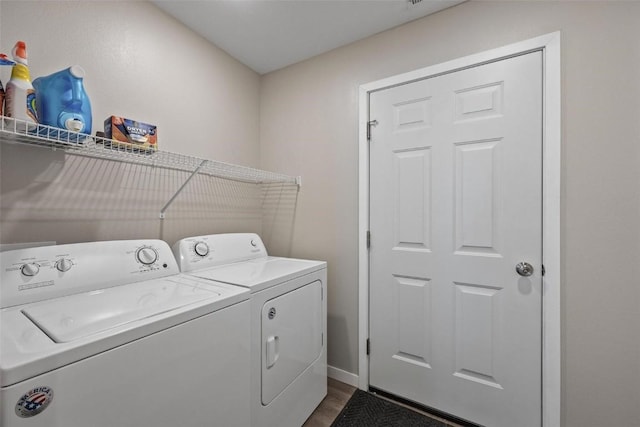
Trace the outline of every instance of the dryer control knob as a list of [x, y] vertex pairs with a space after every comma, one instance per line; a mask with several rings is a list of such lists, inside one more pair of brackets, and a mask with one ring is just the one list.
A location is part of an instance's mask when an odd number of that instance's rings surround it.
[[73, 267], [73, 262], [69, 259], [61, 258], [63, 259], [58, 260], [55, 265], [56, 269], [61, 272], [65, 272], [69, 270]]
[[38, 264], [34, 263], [28, 263], [21, 266], [21, 273], [25, 276], [29, 276], [29, 277], [37, 275], [39, 271], [40, 266]]
[[136, 259], [141, 263], [146, 265], [150, 265], [156, 262], [158, 258], [158, 254], [153, 248], [149, 247], [143, 247], [138, 249], [136, 253]]
[[194, 250], [196, 254], [202, 257], [208, 256], [209, 252], [209, 247], [206, 242], [200, 241], [194, 245]]

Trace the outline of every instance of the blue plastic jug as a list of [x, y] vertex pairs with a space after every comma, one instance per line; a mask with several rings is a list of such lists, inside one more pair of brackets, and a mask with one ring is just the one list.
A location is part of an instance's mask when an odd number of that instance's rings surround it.
[[90, 101], [84, 89], [83, 80], [85, 73], [82, 67], [75, 65], [45, 77], [39, 77], [32, 82], [36, 92], [36, 106], [39, 123], [63, 129], [87, 134], [91, 134], [92, 124], [92, 117]]

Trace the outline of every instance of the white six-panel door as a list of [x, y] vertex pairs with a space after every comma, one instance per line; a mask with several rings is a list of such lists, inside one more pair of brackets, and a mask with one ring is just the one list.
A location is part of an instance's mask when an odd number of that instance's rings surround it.
[[[370, 97], [370, 119], [377, 122], [370, 136], [370, 336], [371, 344], [369, 381], [371, 386], [489, 427], [541, 426], [541, 284], [542, 234], [542, 53], [535, 52], [372, 93]], [[527, 277], [517, 274], [515, 266], [521, 261], [533, 265], [533, 274]]]

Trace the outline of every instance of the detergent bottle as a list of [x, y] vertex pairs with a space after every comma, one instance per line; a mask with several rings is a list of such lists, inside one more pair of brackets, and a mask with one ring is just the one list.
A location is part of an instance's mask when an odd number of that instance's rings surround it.
[[37, 124], [37, 119], [35, 97], [35, 92], [30, 80], [30, 73], [27, 64], [27, 57], [26, 44], [22, 41], [18, 41], [14, 47], [12, 52], [16, 65], [13, 67], [10, 80], [7, 82], [5, 96], [5, 116], [17, 119], [22, 120], [34, 125]]
[[83, 86], [83, 79], [85, 75], [84, 68], [75, 65], [45, 77], [38, 77], [33, 83], [36, 90], [36, 105], [39, 123], [75, 132], [90, 134], [92, 126], [92, 117], [90, 100]]
[[[4, 112], [3, 108], [4, 106], [5, 92], [1, 80], [0, 82], [0, 116], [4, 116]], [[5, 54], [0, 54], [0, 65], [4, 65], [15, 66], [16, 63], [8, 58]]]

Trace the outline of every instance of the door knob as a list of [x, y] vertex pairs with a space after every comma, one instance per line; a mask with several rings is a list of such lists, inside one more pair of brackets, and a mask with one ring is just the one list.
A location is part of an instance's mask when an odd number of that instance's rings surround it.
[[534, 270], [533, 266], [530, 264], [526, 262], [521, 262], [516, 265], [516, 272], [520, 275], [526, 277], [530, 276], [533, 274]]

